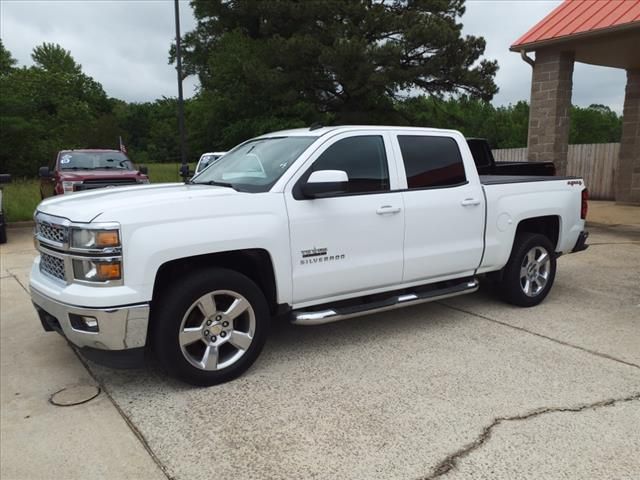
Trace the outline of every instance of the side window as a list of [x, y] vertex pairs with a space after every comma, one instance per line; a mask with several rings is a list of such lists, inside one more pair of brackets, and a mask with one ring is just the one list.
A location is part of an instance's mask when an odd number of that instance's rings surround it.
[[347, 173], [349, 180], [348, 193], [358, 193], [384, 191], [390, 190], [388, 167], [383, 138], [377, 135], [369, 135], [346, 138], [338, 141], [329, 147], [313, 164], [308, 175], [313, 171], [324, 170], [341, 170]]
[[458, 145], [453, 139], [448, 137], [399, 135], [398, 139], [407, 176], [408, 188], [413, 189], [435, 187], [442, 187], [458, 185], [466, 181], [464, 166]]

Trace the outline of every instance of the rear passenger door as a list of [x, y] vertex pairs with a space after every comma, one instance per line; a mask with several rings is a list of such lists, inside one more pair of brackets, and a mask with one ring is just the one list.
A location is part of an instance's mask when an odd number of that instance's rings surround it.
[[394, 135], [400, 181], [404, 181], [403, 201], [405, 209], [404, 267], [403, 282], [436, 281], [472, 275], [480, 262], [483, 249], [484, 221], [484, 197], [475, 170], [467, 173], [461, 154], [459, 142], [464, 142], [464, 138], [408, 131]]

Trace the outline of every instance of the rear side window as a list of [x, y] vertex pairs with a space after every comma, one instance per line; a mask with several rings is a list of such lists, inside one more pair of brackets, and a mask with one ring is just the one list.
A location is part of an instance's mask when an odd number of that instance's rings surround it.
[[389, 176], [383, 138], [376, 135], [369, 135], [346, 138], [338, 141], [327, 149], [314, 163], [309, 174], [313, 171], [324, 170], [341, 170], [346, 172], [349, 178], [348, 193], [359, 193], [383, 191], [389, 191]]
[[466, 182], [466, 178], [462, 158], [457, 143], [450, 137], [400, 135], [398, 139], [406, 172], [409, 189], [452, 186], [461, 184]]
[[485, 145], [483, 141], [480, 141], [471, 139], [466, 141], [467, 142], [472, 154], [476, 166], [490, 166], [490, 161], [485, 149]]

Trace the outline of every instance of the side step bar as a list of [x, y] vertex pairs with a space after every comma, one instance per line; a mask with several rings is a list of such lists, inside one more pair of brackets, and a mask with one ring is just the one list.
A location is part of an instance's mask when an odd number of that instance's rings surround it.
[[476, 278], [457, 285], [433, 290], [427, 292], [407, 293], [393, 296], [388, 299], [376, 301], [370, 303], [340, 308], [332, 308], [315, 311], [292, 311], [292, 323], [296, 325], [310, 326], [324, 324], [369, 314], [410, 306], [474, 292], [478, 290], [480, 284]]

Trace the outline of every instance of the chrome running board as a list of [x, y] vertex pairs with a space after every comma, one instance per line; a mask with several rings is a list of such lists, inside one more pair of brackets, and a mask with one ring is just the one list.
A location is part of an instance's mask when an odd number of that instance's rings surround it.
[[394, 295], [387, 299], [375, 301], [368, 303], [338, 308], [330, 308], [314, 311], [307, 310], [293, 311], [291, 322], [296, 325], [310, 326], [324, 324], [370, 314], [439, 300], [451, 297], [476, 292], [479, 287], [478, 279], [471, 279], [456, 285], [435, 289], [425, 292], [405, 293], [398, 295]]

